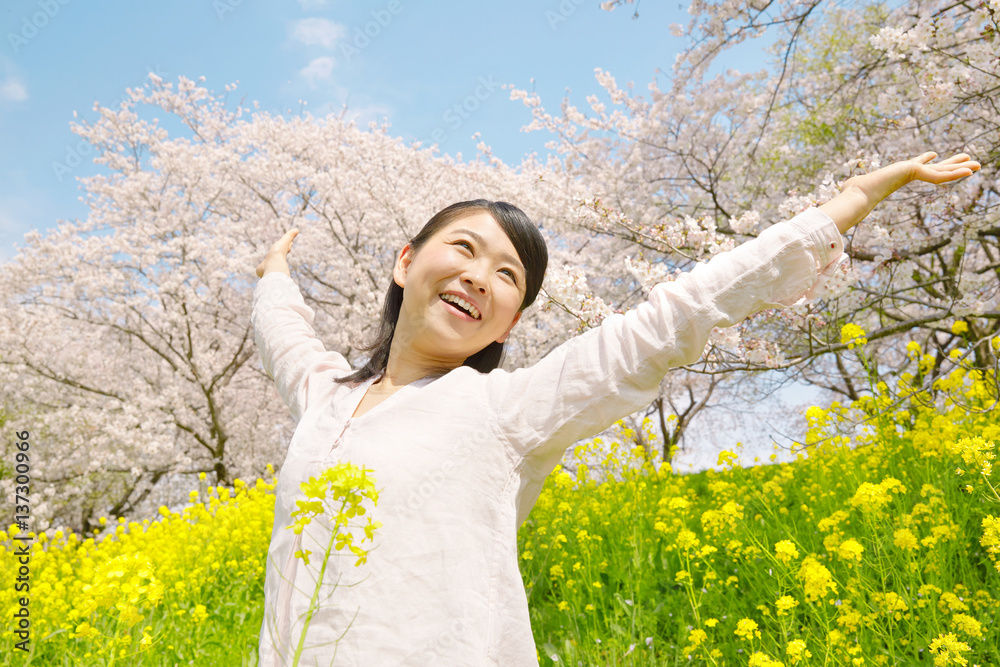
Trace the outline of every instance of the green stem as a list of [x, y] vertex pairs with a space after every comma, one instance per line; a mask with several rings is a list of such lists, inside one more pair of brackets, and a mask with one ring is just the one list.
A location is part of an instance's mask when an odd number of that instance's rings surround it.
[[119, 635], [120, 620], [116, 618], [115, 625], [115, 633], [112, 639], [111, 644], [111, 659], [109, 664], [108, 662], [108, 667], [113, 667], [115, 663], [117, 653], [116, 646]]
[[[317, 603], [320, 589], [323, 583], [323, 579], [330, 555], [336, 539], [340, 525], [339, 523], [335, 523], [332, 531], [330, 540], [325, 551], [317, 582], [317, 585], [313, 592], [306, 615], [303, 627], [293, 660], [293, 667], [297, 667], [302, 653], [304, 649], [304, 644], [306, 635], [312, 616], [318, 608]], [[348, 502], [344, 499], [340, 508], [341, 513]]]
[[984, 481], [997, 500], [1000, 500], [1000, 496], [995, 488], [990, 482], [984, 473], [983, 477]]

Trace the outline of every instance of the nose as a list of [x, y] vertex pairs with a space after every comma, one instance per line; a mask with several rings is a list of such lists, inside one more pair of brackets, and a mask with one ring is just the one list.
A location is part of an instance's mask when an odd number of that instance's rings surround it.
[[486, 286], [488, 281], [485, 279], [484, 275], [488, 267], [484, 267], [482, 263], [478, 262], [473, 262], [467, 269], [461, 280], [473, 288], [472, 289], [482, 294], [486, 294]]

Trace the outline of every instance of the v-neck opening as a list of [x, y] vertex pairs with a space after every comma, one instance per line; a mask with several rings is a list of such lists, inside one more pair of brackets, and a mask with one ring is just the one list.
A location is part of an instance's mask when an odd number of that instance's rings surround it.
[[429, 377], [416, 380], [401, 387], [376, 405], [369, 409], [361, 415], [355, 416], [355, 413], [366, 395], [369, 387], [384, 376], [373, 376], [360, 385], [356, 389], [360, 395], [354, 403], [348, 418], [348, 423], [353, 423], [365, 418], [373, 412], [377, 411], [382, 408], [385, 404], [390, 402], [398, 395], [402, 392], [407, 390], [416, 384], [420, 383], [425, 384], [438, 378], [435, 377]]

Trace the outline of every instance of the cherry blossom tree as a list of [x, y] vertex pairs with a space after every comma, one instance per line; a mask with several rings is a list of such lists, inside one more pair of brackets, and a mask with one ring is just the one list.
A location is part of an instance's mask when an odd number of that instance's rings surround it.
[[[397, 252], [434, 213], [452, 202], [484, 197], [515, 202], [551, 236], [571, 209], [563, 192], [579, 195], [570, 179], [529, 161], [516, 170], [501, 163], [483, 143], [476, 161], [438, 156], [436, 147], [407, 146], [387, 133], [388, 126], [361, 128], [334, 115], [317, 121], [308, 115], [289, 118], [226, 108], [225, 100], [181, 76], [176, 87], [152, 74], [149, 86], [131, 91], [119, 110], [96, 107], [96, 120], [72, 124], [72, 130], [95, 146], [100, 173], [82, 179], [90, 211], [86, 220], [64, 221], [48, 235], [33, 231], [0, 276], [0, 293], [7, 316], [0, 332], [0, 373], [4, 373], [2, 404], [21, 427], [33, 430], [35, 483], [47, 501], [32, 509], [41, 530], [55, 520], [87, 532], [99, 516], [151, 515], [158, 504], [184, 502], [200, 471], [221, 485], [240, 477], [262, 475], [268, 462], [279, 468], [294, 425], [260, 364], [250, 324], [254, 269], [272, 242], [294, 225], [302, 230], [292, 273], [316, 315], [319, 338], [357, 365], [356, 342], [370, 338]], [[508, 366], [532, 363], [572, 331], [563, 312], [543, 312], [535, 305], [509, 345]], [[571, 231], [550, 241], [551, 263], [566, 262], [585, 241]], [[152, 114], [166, 114], [185, 130], [171, 136]]]
[[[532, 110], [527, 130], [547, 130], [567, 172], [585, 182], [591, 198], [577, 202], [586, 211], [581, 226], [618, 241], [622, 253], [644, 252], [635, 266], [657, 280], [747, 239], [766, 227], [834, 196], [846, 178], [933, 147], [945, 154], [966, 150], [983, 163], [982, 173], [943, 189], [914, 186], [883, 203], [852, 233], [847, 252], [853, 261], [817, 307], [762, 313], [713, 337], [713, 347], [690, 371], [712, 375], [739, 370], [782, 369], [790, 376], [856, 399], [867, 386], [856, 359], [839, 337], [840, 326], [850, 321], [866, 329], [883, 378], [906, 374], [927, 386], [957, 362], [976, 368], [996, 368], [997, 356], [989, 341], [998, 334], [1000, 279], [997, 159], [1000, 154], [1000, 112], [994, 101], [1000, 88], [1000, 6], [995, 2], [909, 2], [896, 6], [802, 2], [714, 2], [698, 0], [690, 4], [691, 25], [670, 27], [675, 34], [690, 36], [690, 47], [678, 58], [665, 91], [653, 80], [645, 97], [619, 86], [610, 72], [595, 71], [607, 99], [590, 95], [586, 112], [564, 100], [560, 116], [547, 113], [537, 95], [514, 89], [510, 94]], [[760, 72], [727, 71], [709, 78], [710, 67], [722, 51], [767, 32], [774, 38], [772, 67]], [[929, 372], [917, 372], [917, 361], [904, 347], [913, 338], [934, 361]], [[605, 308], [600, 296], [582, 292], [580, 318]], [[619, 0], [601, 4], [606, 10], [633, 3]]]

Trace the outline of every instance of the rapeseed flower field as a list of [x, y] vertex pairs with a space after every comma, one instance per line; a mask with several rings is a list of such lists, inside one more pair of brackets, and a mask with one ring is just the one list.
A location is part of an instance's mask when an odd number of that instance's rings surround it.
[[[952, 371], [926, 383], [936, 361], [912, 342], [908, 349], [918, 372], [901, 375], [893, 388], [880, 381], [856, 402], [808, 409], [806, 448], [790, 463], [741, 466], [737, 448], [721, 453], [716, 470], [682, 476], [643, 448], [595, 441], [577, 448], [578, 460], [606, 451], [600, 466], [578, 465], [574, 474], [557, 467], [519, 533], [519, 555], [540, 662], [544, 665], [730, 665], [764, 667], [799, 665], [1000, 665], [1000, 501], [992, 468], [1000, 435], [996, 372], [967, 369], [956, 354]], [[32, 654], [15, 651], [9, 623], [17, 604], [13, 530], [0, 533], [0, 665], [254, 665], [262, 612], [264, 565], [273, 521], [273, 468], [268, 481], [196, 489], [181, 513], [162, 508], [158, 519], [106, 525], [100, 537], [38, 533], [32, 548]], [[867, 341], [861, 329], [846, 329], [841, 337], [861, 354]], [[308, 488], [301, 522], [319, 510], [317, 488]], [[378, 508], [373, 506], [366, 534], [377, 542]], [[366, 478], [340, 475], [340, 481], [354, 479], [377, 501]], [[621, 443], [636, 436], [620, 422]], [[648, 420], [643, 440], [654, 440]], [[367, 552], [353, 548], [361, 564]]]

